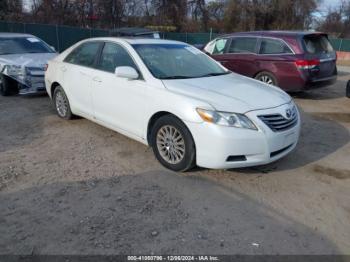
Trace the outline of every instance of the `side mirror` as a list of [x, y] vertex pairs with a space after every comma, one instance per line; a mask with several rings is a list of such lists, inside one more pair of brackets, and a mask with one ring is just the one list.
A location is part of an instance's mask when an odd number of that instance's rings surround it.
[[140, 78], [139, 77], [139, 75], [137, 71], [133, 68], [129, 66], [120, 66], [115, 69], [115, 75], [118, 77], [130, 79], [132, 80]]
[[54, 46], [50, 46], [51, 49], [55, 52], [56, 52], [56, 50]]

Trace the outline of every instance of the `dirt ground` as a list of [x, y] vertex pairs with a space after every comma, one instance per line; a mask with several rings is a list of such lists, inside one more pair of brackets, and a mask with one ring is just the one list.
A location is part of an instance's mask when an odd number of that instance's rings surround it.
[[337, 85], [297, 95], [295, 99], [302, 112], [303, 127], [300, 142], [296, 150], [284, 159], [266, 166], [228, 171], [199, 169], [183, 174], [171, 172], [160, 166], [149, 148], [112, 131], [84, 119], [65, 121], [57, 118], [47, 96], [0, 98], [0, 254], [213, 254], [350, 254], [350, 100], [344, 97], [346, 80], [350, 79], [350, 73], [340, 73]]

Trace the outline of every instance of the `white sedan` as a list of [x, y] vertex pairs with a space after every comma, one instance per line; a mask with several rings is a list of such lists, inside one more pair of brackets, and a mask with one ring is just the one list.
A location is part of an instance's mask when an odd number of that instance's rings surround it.
[[45, 77], [46, 87], [59, 117], [70, 120], [74, 115], [78, 115], [107, 127], [152, 147], [156, 158], [167, 168], [177, 171], [187, 171], [196, 165], [207, 168], [224, 169], [266, 164], [277, 160], [291, 152], [296, 146], [300, 131], [300, 116], [297, 108], [289, 95], [277, 88], [231, 72], [197, 49], [183, 42], [152, 39], [95, 38], [79, 42], [49, 62]]

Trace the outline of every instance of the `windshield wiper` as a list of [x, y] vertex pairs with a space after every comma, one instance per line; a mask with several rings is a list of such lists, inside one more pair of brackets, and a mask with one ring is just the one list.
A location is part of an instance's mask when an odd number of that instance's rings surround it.
[[177, 75], [179, 76], [172, 76], [160, 77], [160, 79], [165, 79], [163, 80], [170, 79], [186, 79], [193, 78], [195, 77], [185, 76]]
[[232, 72], [230, 71], [225, 71], [227, 72], [214, 73], [210, 73], [203, 75], [199, 76], [200, 78], [203, 77], [217, 76], [229, 74]]

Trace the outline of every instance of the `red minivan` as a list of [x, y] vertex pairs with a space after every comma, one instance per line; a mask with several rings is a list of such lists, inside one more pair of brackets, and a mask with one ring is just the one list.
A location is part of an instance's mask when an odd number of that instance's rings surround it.
[[295, 92], [328, 85], [333, 84], [337, 79], [336, 54], [329, 41], [327, 34], [316, 32], [282, 31], [258, 31], [254, 32], [249, 32], [235, 33], [219, 37], [210, 42], [205, 46], [204, 51], [231, 71], [250, 77], [257, 79], [266, 83], [278, 86], [286, 91]]

